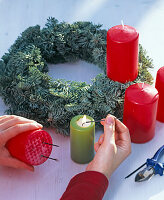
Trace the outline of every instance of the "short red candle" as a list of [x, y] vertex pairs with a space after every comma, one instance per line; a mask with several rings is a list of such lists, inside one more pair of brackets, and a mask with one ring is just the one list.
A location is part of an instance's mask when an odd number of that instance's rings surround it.
[[123, 122], [128, 128], [130, 133], [131, 139], [132, 142], [137, 143], [143, 143], [147, 142], [153, 138], [155, 133], [155, 126], [157, 110], [158, 102], [159, 97], [158, 92], [154, 87], [148, 84], [144, 83], [137, 83], [128, 87], [125, 92], [124, 110], [123, 117]]
[[30, 131], [22, 133], [11, 139], [7, 142], [6, 146], [12, 156], [30, 165], [39, 165], [43, 163], [48, 159], [44, 157], [42, 157], [42, 155], [48, 157], [50, 156], [52, 150], [52, 146], [44, 143], [48, 143], [52, 144], [52, 139], [51, 137], [46, 131], [42, 130], [37, 130], [33, 131]]
[[137, 77], [138, 73], [138, 44], [139, 34], [136, 30], [136, 29], [130, 26], [126, 25], [117, 25], [108, 30], [107, 35], [107, 76], [112, 80], [117, 81], [123, 83], [130, 81], [134, 81]]
[[157, 112], [157, 120], [161, 122], [164, 122], [164, 67], [162, 67], [157, 71], [156, 82], [155, 86], [158, 91], [159, 95], [158, 107]]

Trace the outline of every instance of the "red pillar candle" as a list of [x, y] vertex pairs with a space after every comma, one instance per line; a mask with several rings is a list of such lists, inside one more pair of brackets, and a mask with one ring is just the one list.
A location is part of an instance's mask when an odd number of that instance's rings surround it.
[[108, 30], [107, 35], [107, 76], [112, 80], [117, 81], [123, 83], [130, 81], [134, 81], [137, 77], [138, 73], [138, 44], [139, 34], [136, 30], [136, 29], [130, 26], [126, 25], [117, 25]]
[[125, 92], [124, 110], [123, 117], [123, 122], [129, 129], [130, 134], [131, 138], [131, 141], [135, 143], [144, 143], [150, 140], [154, 137], [155, 131], [155, 126], [157, 110], [158, 102], [159, 97], [158, 92], [154, 87], [148, 84], [144, 83], [137, 83], [128, 87]]
[[[51, 136], [45, 131], [43, 130], [37, 130], [33, 131], [30, 131], [22, 133], [11, 139], [7, 142], [6, 146], [12, 156], [30, 165], [39, 165], [45, 162], [48, 158], [45, 158], [50, 156], [52, 150], [52, 146], [44, 143], [48, 143], [52, 144], [52, 140]], [[45, 156], [47, 157], [42, 157]]]
[[164, 122], [164, 67], [162, 67], [157, 71], [156, 82], [155, 86], [158, 91], [159, 95], [159, 99], [157, 113], [157, 120], [161, 122]]

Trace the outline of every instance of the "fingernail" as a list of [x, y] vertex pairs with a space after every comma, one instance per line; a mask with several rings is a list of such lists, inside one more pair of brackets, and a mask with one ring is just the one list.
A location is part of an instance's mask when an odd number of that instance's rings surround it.
[[113, 124], [114, 122], [112, 117], [111, 116], [107, 116], [106, 120], [107, 124]]
[[102, 143], [103, 142], [103, 138], [101, 137], [99, 141], [99, 143]]
[[34, 172], [34, 167], [28, 167], [28, 170], [32, 172]]
[[43, 127], [44, 126], [39, 123], [37, 123], [35, 124], [39, 127]]

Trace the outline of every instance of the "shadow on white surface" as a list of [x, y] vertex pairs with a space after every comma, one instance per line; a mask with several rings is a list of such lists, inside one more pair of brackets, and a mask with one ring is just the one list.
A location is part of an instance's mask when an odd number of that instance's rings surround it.
[[1, 97], [0, 98], [0, 115], [4, 115], [5, 111], [6, 111], [7, 107], [4, 103]]
[[80, 1], [78, 5], [72, 14], [71, 18], [72, 20], [76, 19], [78, 21], [82, 20], [86, 20], [90, 18], [96, 14], [96, 12], [98, 12], [103, 6], [104, 8], [104, 4], [109, 0], [91, 0], [93, 1], [87, 0], [82, 0], [84, 1]]
[[103, 24], [103, 27], [107, 29], [115, 25], [119, 24], [123, 18], [125, 24], [128, 24], [132, 26], [137, 27], [140, 22], [144, 19], [149, 10], [156, 9], [160, 9], [164, 8], [164, 5], [161, 0], [156, 1], [152, 0], [140, 0], [136, 1], [124, 0], [125, 1], [119, 0], [116, 1], [112, 0], [92, 0], [94, 1], [86, 0], [83, 1], [79, 0], [58, 1], [50, 0], [49, 1], [43, 0], [39, 0], [31, 1], [25, 0], [23, 1], [19, 0], [15, 0], [12, 4], [10, 0], [1, 0], [0, 5], [0, 28], [1, 26], [0, 33], [1, 37], [0, 44], [0, 57], [5, 53], [10, 46], [20, 34], [23, 31], [29, 26], [33, 26], [37, 24], [44, 26], [47, 18], [51, 16], [56, 18], [60, 21], [72, 22], [77, 21], [91, 21], [95, 23]]
[[93, 83], [92, 82], [92, 79], [95, 78], [97, 74], [102, 73], [102, 70], [96, 66], [92, 64], [88, 63], [84, 61], [80, 61], [73, 63], [59, 64], [55, 65], [49, 64], [49, 70], [48, 74], [53, 78], [56, 79], [62, 79], [69, 80], [73, 81], [86, 82], [89, 84]]

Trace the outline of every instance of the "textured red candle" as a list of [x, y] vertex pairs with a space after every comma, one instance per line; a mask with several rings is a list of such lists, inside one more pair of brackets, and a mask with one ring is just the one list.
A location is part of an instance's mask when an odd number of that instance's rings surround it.
[[124, 109], [123, 118], [123, 122], [129, 129], [132, 142], [137, 143], [144, 143], [150, 140], [154, 137], [155, 131], [155, 126], [157, 110], [158, 102], [159, 97], [158, 92], [154, 87], [148, 84], [144, 83], [138, 83], [132, 85], [127, 88], [125, 94]]
[[158, 70], [156, 78], [156, 82], [155, 86], [158, 91], [159, 95], [158, 109], [157, 112], [157, 120], [161, 122], [164, 122], [164, 67], [162, 67]]
[[117, 81], [123, 83], [130, 81], [134, 81], [136, 78], [138, 74], [138, 42], [139, 34], [136, 30], [136, 29], [130, 26], [126, 25], [117, 25], [108, 30], [107, 35], [107, 76], [112, 80]]
[[49, 157], [51, 153], [52, 149], [52, 147], [51, 145], [43, 144], [45, 143], [43, 142], [52, 144], [52, 139], [51, 137], [46, 131], [42, 130], [36, 130], [34, 131], [30, 131], [22, 133], [11, 139], [10, 139], [6, 145], [7, 148], [12, 156], [28, 164], [33, 165], [39, 165], [43, 163], [48, 159], [44, 157], [41, 155]]

